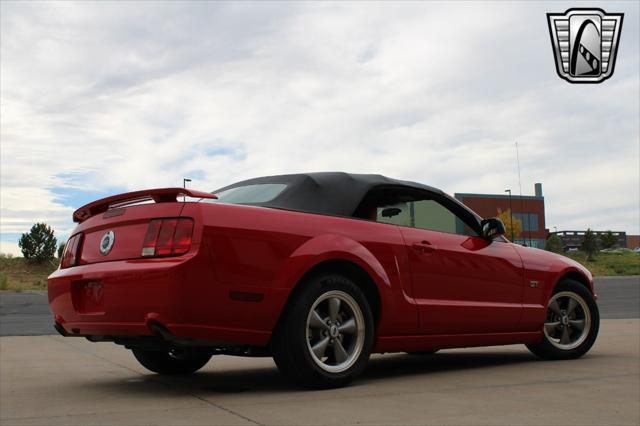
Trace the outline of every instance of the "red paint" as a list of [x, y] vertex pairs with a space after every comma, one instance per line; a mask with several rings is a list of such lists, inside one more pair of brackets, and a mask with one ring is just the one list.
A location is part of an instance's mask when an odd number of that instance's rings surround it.
[[[397, 226], [370, 221], [248, 206], [161, 200], [154, 204], [130, 205], [117, 215], [106, 214], [101, 203], [78, 225], [72, 235], [84, 235], [78, 265], [55, 271], [49, 278], [49, 302], [56, 319], [69, 334], [86, 335], [139, 336], [151, 334], [149, 322], [159, 322], [177, 336], [241, 344], [266, 345], [291, 292], [309, 270], [325, 261], [341, 260], [356, 265], [369, 275], [378, 291], [381, 303], [375, 351], [393, 351], [530, 342], [540, 339], [546, 303], [556, 282], [567, 272], [579, 273], [593, 290], [591, 276], [583, 267], [565, 257], [508, 243]], [[152, 219], [170, 219], [174, 230], [174, 246], [186, 247], [186, 230], [173, 223], [176, 218], [192, 218], [193, 231], [188, 251], [182, 255], [141, 258], [142, 246], [160, 243], [163, 237], [159, 227], [150, 238], [148, 231]], [[115, 232], [115, 244], [106, 256], [99, 252], [99, 239], [110, 229]], [[530, 280], [539, 281], [538, 288], [530, 287]], [[176, 197], [176, 190], [168, 190], [169, 197]]]

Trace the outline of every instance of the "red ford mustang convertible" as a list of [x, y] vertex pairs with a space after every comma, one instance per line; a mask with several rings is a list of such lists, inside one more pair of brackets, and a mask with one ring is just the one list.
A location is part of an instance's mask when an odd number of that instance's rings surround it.
[[140, 364], [159, 374], [188, 374], [202, 368], [214, 354], [273, 357], [279, 369], [292, 380], [306, 387], [343, 386], [364, 370], [371, 352], [407, 352], [427, 355], [443, 348], [514, 344], [525, 344], [537, 356], [548, 359], [578, 358], [589, 350], [596, 338], [600, 321], [592, 277], [586, 269], [566, 257], [513, 244], [504, 237], [504, 225], [497, 219], [482, 219], [459, 202], [434, 187], [379, 176], [338, 173], [310, 173], [257, 178], [240, 182], [210, 193], [177, 188], [147, 190], [118, 195], [93, 202], [73, 212], [74, 221], [79, 223], [66, 245], [60, 268], [49, 277], [48, 292], [57, 331], [66, 336], [82, 336], [94, 342], [110, 341], [132, 350]]

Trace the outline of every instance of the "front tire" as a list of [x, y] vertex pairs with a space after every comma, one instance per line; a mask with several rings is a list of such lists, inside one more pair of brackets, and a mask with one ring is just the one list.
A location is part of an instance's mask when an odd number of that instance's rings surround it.
[[582, 356], [594, 345], [599, 329], [599, 311], [593, 295], [585, 286], [574, 280], [567, 279], [560, 282], [556, 287], [548, 303], [547, 312], [543, 329], [543, 340], [539, 343], [526, 345], [531, 352], [543, 359], [574, 359]]
[[161, 351], [138, 349], [132, 349], [133, 354], [140, 364], [152, 372], [164, 375], [184, 375], [193, 373], [203, 367], [211, 359], [211, 354], [205, 352], [189, 350], [177, 350]]
[[344, 386], [364, 370], [368, 361], [373, 345], [374, 335], [374, 324], [372, 312], [363, 291], [352, 281], [342, 275], [329, 274], [315, 276], [304, 283], [295, 293], [287, 306], [274, 333], [272, 347], [274, 360], [280, 371], [291, 380], [304, 387], [313, 388], [328, 388]]

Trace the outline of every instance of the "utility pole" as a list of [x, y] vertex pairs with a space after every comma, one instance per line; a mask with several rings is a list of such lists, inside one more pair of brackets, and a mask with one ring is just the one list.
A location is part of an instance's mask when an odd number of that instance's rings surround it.
[[508, 192], [509, 196], [509, 200], [510, 220], [510, 226], [511, 242], [514, 242], [513, 220], [512, 198], [512, 194], [511, 189], [506, 189], [505, 192]]
[[[521, 173], [520, 172], [519, 151], [517, 142], [515, 142], [516, 153], [517, 161], [517, 168], [518, 172], [519, 188], [520, 196], [521, 214], [524, 219], [525, 208], [524, 210], [524, 201], [522, 195]], [[526, 239], [524, 233], [524, 229], [523, 230], [523, 235], [522, 235], [524, 243], [523, 245], [526, 246]], [[524, 225], [523, 223], [523, 229]]]
[[[183, 178], [183, 188], [187, 189], [186, 188], [186, 184], [187, 182], [191, 182], [191, 179], [187, 178]], [[186, 196], [183, 195], [183, 202], [186, 202]]]

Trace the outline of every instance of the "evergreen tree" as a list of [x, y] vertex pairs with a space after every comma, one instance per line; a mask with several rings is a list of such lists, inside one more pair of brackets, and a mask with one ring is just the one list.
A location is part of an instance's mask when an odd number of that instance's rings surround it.
[[613, 235], [612, 231], [609, 230], [600, 236], [600, 239], [601, 247], [606, 249], [611, 248], [615, 246], [617, 242], [617, 238]]
[[547, 240], [545, 244], [545, 250], [557, 253], [561, 253], [563, 250], [563, 246], [562, 242], [560, 238], [557, 234], [551, 234]]
[[53, 259], [56, 252], [57, 242], [52, 229], [44, 223], [37, 223], [31, 227], [30, 233], [24, 233], [20, 238], [18, 244], [21, 249], [23, 256], [28, 260], [33, 262], [42, 263]]
[[585, 233], [583, 241], [581, 245], [581, 250], [585, 252], [587, 256], [586, 261], [592, 261], [594, 255], [598, 250], [596, 237], [592, 230], [589, 228]]

